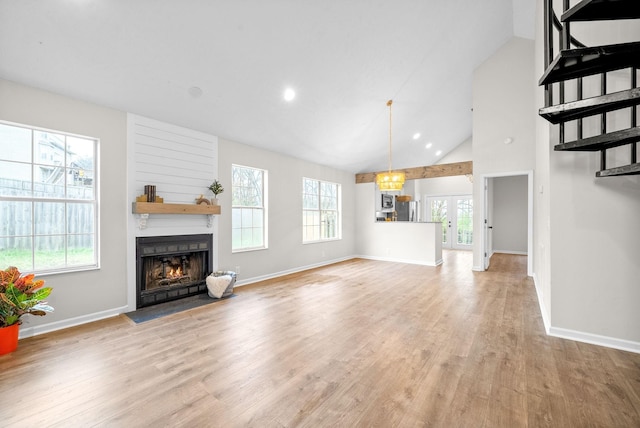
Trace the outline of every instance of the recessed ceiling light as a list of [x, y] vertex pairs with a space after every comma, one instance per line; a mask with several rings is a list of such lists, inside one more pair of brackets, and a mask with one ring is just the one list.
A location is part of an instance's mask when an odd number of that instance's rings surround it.
[[436, 156], [440, 156], [442, 154], [442, 150], [438, 150], [435, 154]]
[[421, 134], [420, 133], [416, 133], [413, 135], [413, 139], [416, 140], [420, 138]]
[[295, 92], [292, 88], [286, 88], [284, 92], [284, 99], [287, 101], [292, 101], [295, 97], [296, 93]]
[[193, 86], [188, 89], [188, 93], [194, 98], [198, 98], [203, 95], [203, 90], [200, 88], [196, 86]]
[[433, 143], [430, 142], [426, 144], [425, 147], [426, 149], [430, 149], [432, 147]]

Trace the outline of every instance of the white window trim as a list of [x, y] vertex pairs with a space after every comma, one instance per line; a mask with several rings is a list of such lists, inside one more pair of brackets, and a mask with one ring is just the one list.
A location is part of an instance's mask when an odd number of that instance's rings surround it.
[[[302, 184], [303, 182], [302, 194], [304, 194], [304, 180], [308, 180], [315, 181], [319, 183], [325, 183], [335, 185], [337, 186], [337, 216], [336, 214], [337, 222], [337, 228], [336, 237], [328, 238], [323, 238], [316, 240], [304, 240], [304, 231], [302, 234], [302, 245], [310, 244], [314, 244], [334, 241], [338, 241], [342, 240], [342, 187], [340, 183], [333, 182], [307, 177], [303, 177]], [[316, 210], [308, 210], [304, 208], [304, 201], [303, 199], [302, 214], [305, 211], [316, 211], [320, 213], [323, 211], [320, 207]], [[305, 226], [303, 222], [302, 226], [303, 230]]]
[[[93, 200], [85, 200], [61, 198], [33, 197], [33, 195], [28, 197], [18, 196], [9, 197], [5, 196], [0, 196], [0, 200], [26, 202], [31, 202], [33, 211], [33, 203], [40, 202], [56, 202], [71, 203], [78, 202], [87, 203], [91, 201], [93, 206], [94, 220], [94, 246], [95, 264], [89, 265], [80, 265], [68, 266], [63, 268], [47, 269], [30, 269], [29, 272], [42, 276], [97, 270], [101, 269], [100, 240], [100, 214], [99, 210], [100, 204], [100, 160], [99, 156], [100, 150], [100, 139], [96, 137], [78, 134], [14, 122], [0, 120], [0, 124], [27, 129], [32, 132], [32, 152], [30, 165], [38, 164], [35, 158], [35, 148], [33, 144], [33, 133], [39, 131], [53, 133], [70, 137], [92, 140], [94, 141], [94, 196]], [[32, 232], [30, 236], [34, 236], [33, 228], [36, 226], [32, 224]], [[32, 261], [34, 255], [32, 248]], [[63, 236], [68, 237], [67, 232]]]
[[[268, 248], [268, 174], [268, 170], [261, 168], [236, 164], [232, 164], [231, 173], [232, 171], [231, 184], [231, 190], [233, 193], [233, 169], [234, 167], [258, 170], [262, 171], [262, 196], [263, 226], [263, 245], [257, 247], [241, 248], [233, 249], [233, 233], [232, 231], [231, 244], [231, 250], [232, 254], [237, 253], [249, 252], [267, 250]], [[234, 208], [255, 208], [257, 207], [233, 206], [233, 194], [231, 206], [232, 213]], [[233, 218], [232, 220], [232, 230], [233, 228]]]

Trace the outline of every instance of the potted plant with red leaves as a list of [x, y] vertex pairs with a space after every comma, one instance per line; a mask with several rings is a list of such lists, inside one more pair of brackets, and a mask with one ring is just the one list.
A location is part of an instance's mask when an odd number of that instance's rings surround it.
[[34, 274], [22, 275], [18, 269], [12, 266], [4, 270], [0, 270], [0, 355], [14, 351], [17, 346], [19, 327], [21, 323], [21, 317], [26, 314], [42, 316], [54, 310], [44, 300], [50, 295], [52, 288], [44, 286], [44, 280], [36, 280]]

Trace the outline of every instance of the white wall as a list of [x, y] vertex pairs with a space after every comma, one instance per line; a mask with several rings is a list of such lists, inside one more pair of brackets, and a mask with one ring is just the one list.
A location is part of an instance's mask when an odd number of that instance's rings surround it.
[[[534, 41], [514, 37], [504, 45], [490, 58], [475, 70], [473, 78], [473, 160], [474, 182], [473, 188], [474, 202], [474, 236], [480, 236], [483, 230], [484, 194], [484, 175], [531, 171], [535, 165], [535, 121], [537, 110], [535, 104]], [[474, 239], [474, 269], [482, 271], [483, 257], [482, 239]], [[504, 144], [508, 138], [512, 141], [508, 144]]]
[[438, 161], [437, 164], [445, 164], [450, 163], [463, 162], [472, 160], [473, 150], [472, 143], [472, 139], [473, 138], [469, 137], [449, 152]]
[[525, 174], [521, 176], [497, 177], [489, 179], [493, 187], [492, 216], [491, 222], [492, 248], [493, 252], [520, 254], [527, 254], [528, 238], [528, 178]]
[[131, 209], [126, 192], [127, 161], [126, 156], [126, 117], [125, 113], [3, 80], [0, 80], [0, 119], [8, 121], [99, 138], [99, 179], [98, 183], [100, 195], [99, 213], [100, 217], [99, 246], [101, 269], [88, 271], [40, 276], [54, 289], [47, 301], [55, 308], [55, 312], [44, 317], [24, 317], [21, 332], [22, 337], [43, 331], [59, 328], [118, 313], [126, 306], [126, 271], [127, 217]]
[[[223, 139], [219, 139], [219, 179], [227, 191], [219, 196], [222, 213], [218, 218], [220, 234], [219, 249], [219, 269], [238, 271], [238, 284], [249, 282], [352, 257], [355, 252], [355, 174], [319, 165]], [[269, 183], [268, 196], [268, 221], [269, 245], [268, 249], [235, 253], [231, 253], [231, 164], [235, 164], [268, 170]], [[342, 239], [320, 243], [302, 244], [302, 177], [317, 179], [341, 184], [342, 192]], [[372, 210], [369, 217], [373, 220], [374, 215]]]
[[535, 14], [535, 9], [536, 5], [534, 1], [528, 0], [512, 0], [513, 14], [513, 27], [515, 36], [526, 38], [533, 40], [535, 37], [534, 19], [532, 18]]

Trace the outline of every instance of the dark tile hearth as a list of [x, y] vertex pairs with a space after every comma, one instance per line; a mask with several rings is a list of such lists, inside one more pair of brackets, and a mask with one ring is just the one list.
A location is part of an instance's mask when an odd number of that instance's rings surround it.
[[179, 312], [199, 307], [204, 305], [221, 301], [235, 296], [235, 294], [219, 299], [209, 297], [207, 293], [203, 293], [176, 300], [142, 308], [125, 314], [127, 316], [136, 323], [141, 323]]

